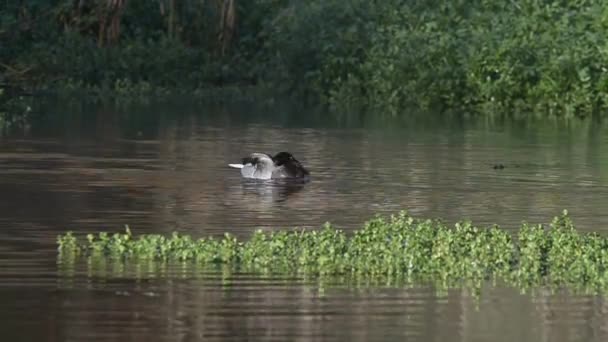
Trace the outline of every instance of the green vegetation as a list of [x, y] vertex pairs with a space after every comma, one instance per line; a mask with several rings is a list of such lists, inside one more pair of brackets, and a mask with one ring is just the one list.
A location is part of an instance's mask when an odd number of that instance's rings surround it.
[[407, 107], [494, 112], [539, 112], [572, 116], [584, 116], [604, 112], [608, 104], [608, 40], [604, 37], [608, 24], [608, 8], [599, 0], [562, 1], [526, 0], [517, 2], [489, 0], [473, 2], [460, 0], [409, 1], [323, 0], [300, 1], [280, 0], [183, 0], [132, 1], [120, 0], [32, 0], [28, 1], [6, 1], [0, 10], [0, 84], [11, 97], [22, 92], [46, 93], [54, 92], [137, 99], [177, 94], [209, 96], [208, 88], [242, 88], [271, 89], [273, 95], [294, 95], [341, 108], [372, 107], [376, 112], [400, 113]]
[[480, 284], [485, 281], [503, 281], [523, 287], [549, 285], [599, 291], [608, 289], [608, 237], [577, 232], [566, 212], [553, 220], [549, 229], [539, 225], [523, 224], [516, 237], [497, 227], [484, 229], [473, 226], [470, 222], [459, 222], [451, 229], [439, 221], [415, 219], [403, 212], [387, 220], [378, 217], [366, 222], [364, 227], [349, 235], [328, 225], [319, 230], [301, 230], [270, 232], [257, 231], [246, 241], [240, 241], [228, 233], [222, 239], [206, 238], [196, 239], [175, 233], [170, 237], [155, 235], [133, 236], [128, 228], [124, 234], [101, 233], [97, 236], [90, 234], [84, 241], [69, 233], [57, 237], [61, 263], [73, 264], [78, 257], [86, 256], [96, 264], [104, 260], [130, 264], [180, 262], [209, 267], [217, 266], [232, 271], [290, 275], [321, 278], [338, 277], [363, 281], [378, 281], [406, 283], [432, 282], [444, 287], [466, 284]]

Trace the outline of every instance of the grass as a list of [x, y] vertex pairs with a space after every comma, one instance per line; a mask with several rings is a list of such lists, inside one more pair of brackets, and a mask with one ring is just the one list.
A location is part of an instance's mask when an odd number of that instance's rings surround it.
[[216, 266], [231, 272], [251, 272], [261, 274], [293, 275], [309, 278], [336, 278], [372, 282], [406, 283], [431, 282], [443, 287], [477, 284], [487, 281], [500, 281], [524, 288], [543, 286], [568, 287], [602, 292], [608, 288], [608, 238], [594, 233], [578, 233], [566, 211], [555, 218], [549, 226], [523, 224], [515, 235], [497, 227], [479, 228], [464, 220], [450, 228], [438, 220], [418, 219], [402, 212], [387, 219], [376, 217], [366, 222], [363, 228], [348, 234], [327, 224], [319, 230], [300, 230], [265, 232], [258, 230], [245, 242], [228, 233], [218, 239], [212, 237], [195, 239], [178, 233], [168, 236], [149, 234], [134, 236], [128, 228], [124, 233], [89, 235], [78, 238], [70, 232], [59, 236], [57, 240], [60, 259], [64, 263], [73, 263], [77, 258], [86, 257], [98, 265], [101, 260], [147, 265], [174, 262], [191, 263], [198, 266]]

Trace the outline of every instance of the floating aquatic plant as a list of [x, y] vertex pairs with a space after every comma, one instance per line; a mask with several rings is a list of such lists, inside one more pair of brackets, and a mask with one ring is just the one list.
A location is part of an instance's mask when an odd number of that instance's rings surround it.
[[61, 259], [72, 260], [84, 255], [95, 260], [108, 259], [115, 261], [141, 263], [186, 262], [201, 266], [221, 266], [233, 270], [271, 274], [301, 275], [307, 277], [323, 277], [332, 276], [356, 278], [360, 280], [389, 279], [406, 282], [429, 281], [447, 286], [469, 282], [477, 283], [488, 280], [501, 280], [524, 287], [543, 285], [568, 286], [599, 290], [608, 288], [608, 238], [594, 233], [577, 233], [566, 211], [555, 219], [549, 226], [523, 224], [516, 235], [495, 226], [490, 228], [479, 228], [464, 220], [450, 227], [438, 220], [425, 220], [413, 218], [404, 211], [387, 219], [377, 217], [366, 222], [363, 228], [348, 234], [327, 224], [321, 230], [298, 230], [269, 232], [257, 231], [245, 242], [228, 233], [219, 239], [211, 237], [198, 239], [176, 233], [168, 237], [155, 234], [134, 236], [128, 227], [124, 233], [89, 235], [84, 239], [78, 238], [70, 232], [57, 238]]

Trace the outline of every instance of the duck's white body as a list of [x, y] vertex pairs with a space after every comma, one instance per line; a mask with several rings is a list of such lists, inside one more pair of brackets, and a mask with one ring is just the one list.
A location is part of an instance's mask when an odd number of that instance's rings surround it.
[[241, 164], [227, 164], [233, 168], [237, 168], [241, 170], [241, 175], [245, 178], [249, 178], [265, 180], [287, 178], [308, 179], [309, 173], [292, 155], [286, 152], [281, 152], [273, 157], [264, 153], [253, 153], [243, 159]]
[[253, 153], [248, 157], [243, 159], [243, 164], [229, 164], [230, 167], [237, 168], [241, 169], [241, 174], [244, 178], [267, 179], [271, 179], [273, 171], [276, 169], [275, 164], [271, 157], [266, 154], [262, 153]]

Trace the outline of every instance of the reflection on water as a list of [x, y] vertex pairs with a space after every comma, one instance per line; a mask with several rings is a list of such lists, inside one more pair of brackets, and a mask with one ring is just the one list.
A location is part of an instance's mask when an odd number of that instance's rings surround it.
[[[162, 105], [139, 108], [108, 108], [79, 103], [44, 106], [45, 115], [25, 132], [0, 137], [0, 261], [0, 328], [10, 340], [155, 340], [182, 341], [225, 338], [236, 335], [253, 340], [409, 340], [600, 341], [606, 339], [606, 307], [603, 296], [587, 296], [541, 291], [524, 295], [506, 286], [485, 287], [478, 301], [464, 289], [454, 289], [443, 295], [427, 285], [405, 288], [333, 285], [321, 287], [316, 282], [241, 274], [225, 280], [220, 272], [190, 271], [177, 265], [95, 273], [85, 261], [66, 269], [56, 263], [55, 235], [68, 229], [79, 233], [122, 230], [127, 223], [135, 233], [168, 233], [174, 230], [198, 236], [232, 233], [246, 238], [256, 228], [279, 229], [318, 227], [328, 220], [349, 231], [376, 213], [391, 214], [406, 208], [413, 214], [452, 221], [468, 217], [481, 224], [498, 223], [511, 230], [522, 221], [547, 222], [567, 207], [579, 229], [601, 231], [607, 226], [608, 142], [605, 125], [595, 122], [459, 120], [445, 116], [413, 115], [400, 119], [355, 114], [339, 116], [288, 107]], [[226, 165], [254, 151], [291, 151], [311, 172], [310, 184], [248, 181]], [[498, 162], [507, 166], [499, 171], [491, 167]]]
[[180, 273], [174, 269], [164, 271], [162, 277], [133, 280], [117, 278], [92, 278], [84, 274], [75, 274], [70, 283], [61, 283], [54, 292], [14, 301], [6, 291], [9, 309], [18, 314], [3, 317], [5, 323], [13, 324], [33, 338], [77, 341], [86, 340], [166, 340], [175, 341], [240, 339], [255, 340], [403, 340], [426, 341], [604, 341], [608, 336], [606, 321], [608, 307], [602, 297], [554, 293], [541, 289], [529, 294], [522, 294], [512, 288], [488, 286], [482, 289], [483, 295], [479, 298], [464, 289], [453, 289], [441, 294], [427, 286], [398, 288], [329, 286], [320, 292], [317, 284], [295, 279], [274, 278], [240, 275], [225, 281], [214, 273], [198, 274]]
[[[244, 179], [241, 183], [240, 192], [239, 194], [241, 198], [237, 199], [238, 201], [255, 203], [262, 202], [270, 205], [286, 201], [287, 199], [301, 191], [304, 187], [306, 183], [283, 181], [277, 180], [261, 182], [256, 180], [252, 180]], [[234, 190], [233, 188], [228, 191]]]

